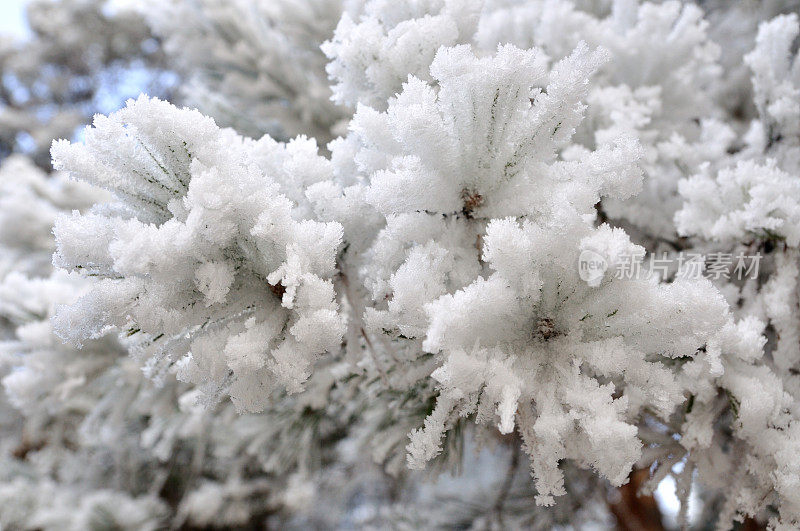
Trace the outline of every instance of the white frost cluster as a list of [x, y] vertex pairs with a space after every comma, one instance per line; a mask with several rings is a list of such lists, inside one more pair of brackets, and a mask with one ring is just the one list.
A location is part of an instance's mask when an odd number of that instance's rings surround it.
[[638, 250], [623, 232], [604, 225], [594, 230], [577, 220], [559, 220], [555, 226], [506, 219], [492, 221], [487, 228], [482, 256], [494, 274], [425, 306], [431, 322], [423, 347], [430, 352], [442, 352], [445, 361], [432, 375], [442, 386], [436, 409], [421, 432], [413, 432], [409, 449], [412, 465], [430, 458], [451, 418], [475, 413], [477, 421], [497, 424], [501, 433], [512, 433], [517, 425], [531, 460], [539, 494], [538, 503], [552, 504], [554, 495], [566, 494], [558, 461], [570, 458], [593, 468], [616, 485], [624, 483], [631, 468], [642, 454], [634, 420], [646, 409], [665, 420], [684, 399], [680, 385], [669, 368], [674, 358], [693, 355], [726, 320], [726, 304], [708, 282], [679, 281], [666, 286], [645, 280], [619, 280], [607, 274], [596, 286], [582, 281], [575, 266], [583, 250], [603, 256], [612, 264], [623, 255], [636, 256]]
[[782, 239], [790, 246], [797, 247], [800, 242], [800, 181], [794, 176], [782, 171], [772, 162], [761, 164], [749, 160], [739, 162], [735, 167], [722, 169], [715, 178], [707, 174], [700, 174], [680, 182], [679, 191], [685, 199], [684, 208], [676, 214], [675, 222], [679, 232], [683, 234], [696, 234], [708, 239], [727, 243], [744, 242], [753, 237]]
[[794, 42], [800, 33], [797, 13], [777, 17], [759, 28], [755, 49], [745, 57], [745, 61], [752, 71], [752, 80], [754, 95], [754, 102], [761, 118], [761, 127], [766, 138], [766, 149], [782, 141], [791, 145], [796, 149], [800, 132], [800, 59], [796, 51], [792, 51]]
[[388, 99], [400, 90], [410, 74], [425, 81], [432, 81], [429, 67], [439, 47], [470, 42], [476, 28], [481, 2], [473, 0], [425, 0], [417, 2], [392, 2], [384, 0], [351, 1], [335, 31], [332, 39], [324, 43], [322, 49], [329, 59], [327, 71], [333, 83], [333, 101], [353, 107], [359, 102], [384, 111]]
[[317, 356], [338, 344], [344, 329], [330, 278], [343, 231], [339, 225], [294, 218], [293, 204], [282, 192], [281, 181], [286, 171], [295, 171], [297, 180], [318, 179], [328, 166], [313, 159], [292, 165], [292, 149], [267, 138], [260, 142], [242, 138], [194, 111], [178, 109], [165, 102], [141, 98], [108, 117], [97, 116], [93, 128], [86, 128], [86, 144], [54, 143], [53, 154], [56, 167], [77, 178], [111, 190], [119, 201], [100, 206], [87, 213], [59, 217], [55, 226], [57, 248], [54, 260], [58, 266], [102, 278], [78, 303], [61, 311], [55, 323], [61, 336], [76, 341], [101, 335], [113, 327], [130, 336], [141, 333], [144, 337], [138, 347], [156, 372], [166, 369], [166, 364], [177, 364], [180, 378], [201, 386], [211, 398], [227, 391], [241, 410], [261, 411], [273, 388], [282, 387], [299, 392]]
[[51, 269], [51, 258], [55, 245], [52, 238], [51, 229], [58, 215], [71, 210], [87, 210], [94, 202], [102, 200], [105, 196], [102, 191], [84, 184], [69, 181], [62, 173], [50, 176], [34, 165], [30, 159], [21, 155], [16, 155], [5, 159], [0, 167], [0, 277], [11, 271], [28, 274], [45, 275]]

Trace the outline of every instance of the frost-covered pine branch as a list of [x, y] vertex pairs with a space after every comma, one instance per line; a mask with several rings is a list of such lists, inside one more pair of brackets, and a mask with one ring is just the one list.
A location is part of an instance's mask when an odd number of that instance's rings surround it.
[[[100, 34], [131, 17], [119, 51], [100, 37], [101, 65], [139, 55], [135, 44], [145, 41], [158, 65], [181, 76], [180, 102], [142, 96], [115, 112], [99, 115], [80, 135], [52, 143], [54, 173], [49, 176], [16, 154], [0, 166], [0, 369], [5, 395], [0, 407], [0, 524], [18, 528], [287, 526], [303, 528], [402, 527], [529, 528], [644, 525], [625, 520], [630, 488], [648, 496], [671, 475], [681, 504], [676, 525], [728, 529], [738, 521], [791, 530], [800, 526], [800, 408], [800, 188], [800, 78], [798, 2], [491, 0], [236, 2], [174, 0], [141, 4], [141, 19], [114, 2]], [[16, 144], [17, 125], [0, 123], [0, 148]], [[689, 500], [699, 496], [705, 507], [700, 517], [689, 512]], [[743, 272], [745, 257], [759, 260], [760, 269]], [[72, 110], [56, 101], [54, 115]], [[114, 466], [88, 465], [101, 457]]]
[[155, 373], [177, 362], [180, 378], [202, 387], [211, 400], [229, 392], [240, 410], [259, 411], [275, 387], [284, 387], [293, 392], [300, 391], [317, 356], [338, 344], [344, 329], [330, 278], [343, 231], [339, 225], [295, 218], [292, 202], [281, 192], [292, 195], [294, 187], [326, 178], [330, 165], [304, 146], [304, 137], [285, 147], [268, 137], [258, 141], [242, 138], [194, 111], [178, 109], [165, 102], [141, 98], [107, 118], [97, 117], [94, 128], [86, 129], [86, 145], [53, 144], [55, 167], [113, 192], [118, 200], [87, 213], [61, 217], [56, 223], [56, 265], [103, 279], [75, 305], [62, 311], [55, 322], [60, 335], [75, 341], [101, 335], [111, 327], [144, 337], [137, 348]]

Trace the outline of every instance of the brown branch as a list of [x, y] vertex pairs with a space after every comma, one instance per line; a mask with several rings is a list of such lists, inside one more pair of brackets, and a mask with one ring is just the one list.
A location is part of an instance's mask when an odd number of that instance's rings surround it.
[[744, 521], [740, 527], [741, 531], [764, 531], [767, 529], [766, 525], [760, 523], [756, 520], [748, 516]]
[[660, 510], [656, 501], [652, 495], [638, 495], [639, 490], [649, 479], [649, 472], [646, 468], [632, 471], [628, 483], [616, 489], [609, 498], [607, 503], [610, 511], [615, 516], [617, 523], [617, 530], [622, 531], [664, 531]]

